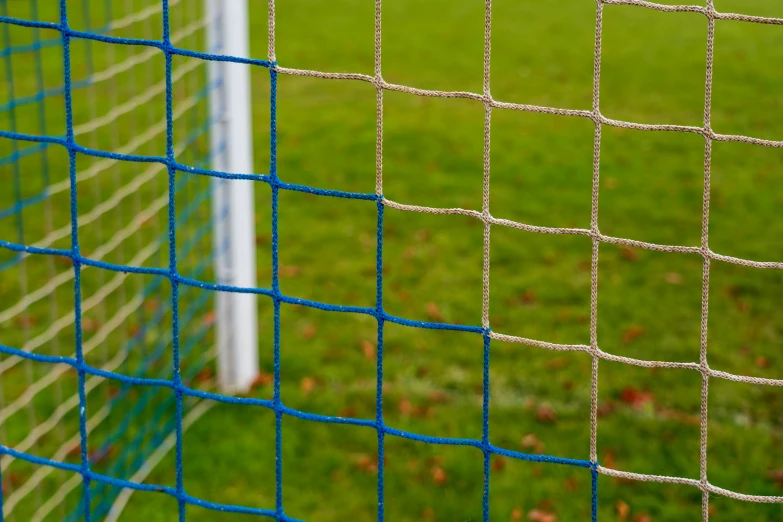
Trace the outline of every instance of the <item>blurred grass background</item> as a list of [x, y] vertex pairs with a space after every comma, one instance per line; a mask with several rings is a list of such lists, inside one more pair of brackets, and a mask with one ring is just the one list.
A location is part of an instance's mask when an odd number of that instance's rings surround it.
[[[704, 16], [611, 5], [604, 8], [601, 110], [606, 117], [636, 122], [700, 125], [702, 121], [707, 22]], [[704, 141], [697, 135], [603, 128], [599, 226], [608, 235], [672, 245], [699, 245]], [[593, 127], [589, 120], [494, 109], [492, 119], [491, 215], [536, 225], [589, 228]], [[598, 343], [606, 352], [651, 360], [698, 361], [701, 309], [701, 257], [600, 245]], [[483, 105], [472, 100], [442, 100], [389, 92], [384, 95], [384, 195], [397, 203], [481, 209]], [[700, 375], [688, 370], [653, 370], [600, 362], [598, 452], [601, 465], [629, 471], [698, 479]], [[590, 109], [595, 3], [587, 0], [548, 2], [497, 0], [493, 4], [492, 96], [497, 100], [578, 109]], [[491, 328], [496, 332], [561, 343], [589, 343], [590, 241], [585, 237], [552, 236], [493, 226], [490, 307]], [[278, 173], [282, 180], [321, 188], [373, 192], [375, 165], [375, 90], [367, 83], [280, 76], [278, 87]], [[490, 435], [493, 444], [511, 449], [581, 459], [589, 458], [590, 357], [583, 353], [562, 353], [492, 341]], [[482, 228], [477, 220], [460, 216], [432, 216], [385, 209], [384, 308], [405, 318], [478, 325], [481, 312]], [[476, 334], [421, 330], [386, 324], [383, 413], [389, 426], [428, 435], [481, 438], [482, 339]], [[280, 286], [284, 294], [336, 304], [373, 306], [376, 204], [284, 192], [280, 193]], [[282, 400], [287, 406], [314, 413], [373, 418], [375, 405], [375, 324], [372, 318], [282, 306]], [[313, 521], [376, 519], [376, 436], [374, 430], [283, 419], [283, 496], [287, 515]], [[383, 75], [386, 81], [423, 88], [481, 92], [484, 3], [476, 0], [393, 0], [383, 7]], [[184, 435], [185, 490], [209, 501], [274, 508], [274, 414], [263, 409], [217, 404]], [[717, 253], [763, 261], [782, 261], [783, 150], [745, 144], [713, 144], [710, 245]], [[780, 389], [711, 379], [708, 470], [711, 484], [748, 494], [781, 495], [783, 396]], [[743, 375], [783, 378], [781, 272], [713, 262], [710, 282], [709, 361], [712, 368]], [[783, 140], [779, 85], [783, 77], [783, 33], [780, 27], [718, 20], [716, 28], [712, 121], [714, 131]], [[385, 484], [386, 520], [481, 521], [482, 455], [477, 449], [433, 446], [387, 436]], [[277, 6], [277, 60], [284, 67], [373, 74], [373, 3], [354, 0], [290, 0]], [[547, 522], [590, 519], [589, 470], [495, 458], [491, 466], [491, 520]], [[700, 520], [701, 493], [694, 487], [631, 482], [599, 476], [599, 519], [637, 522]], [[269, 171], [269, 75], [265, 69], [252, 70], [255, 172]], [[256, 185], [259, 287], [271, 285], [270, 191], [265, 184]], [[711, 520], [780, 520], [783, 508], [712, 496]], [[174, 520], [177, 502], [164, 495], [136, 492], [121, 520]], [[783, 9], [775, 0], [715, 1], [716, 10], [781, 17]], [[272, 373], [272, 305], [260, 298], [260, 355], [264, 376]], [[266, 59], [267, 7], [251, 4], [251, 56]], [[169, 455], [147, 480], [174, 486], [173, 455]], [[188, 520], [243, 520], [251, 518], [188, 507]], [[271, 384], [263, 378], [253, 395], [271, 397]]]

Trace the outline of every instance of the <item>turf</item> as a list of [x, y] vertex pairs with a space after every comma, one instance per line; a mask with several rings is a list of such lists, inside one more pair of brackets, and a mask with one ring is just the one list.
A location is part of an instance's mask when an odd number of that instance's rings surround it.
[[[606, 117], [638, 122], [701, 125], [703, 110], [707, 19], [692, 13], [659, 13], [637, 7], [605, 6], [600, 110]], [[607, 235], [673, 245], [700, 244], [704, 141], [697, 135], [603, 128], [599, 228]], [[589, 228], [594, 126], [589, 120], [494, 109], [492, 114], [491, 214], [534, 225]], [[606, 352], [649, 360], [698, 361], [701, 311], [701, 257], [602, 244], [599, 265], [598, 343]], [[699, 479], [700, 374], [689, 370], [652, 370], [601, 361], [599, 368], [598, 458], [601, 464], [623, 470]], [[469, 100], [442, 100], [389, 92], [384, 95], [384, 195], [397, 202], [438, 207], [481, 208], [483, 105]], [[585, 237], [544, 235], [497, 226], [491, 235], [490, 320], [493, 331], [558, 343], [589, 343], [591, 242]], [[278, 85], [278, 172], [282, 180], [321, 188], [373, 192], [375, 171], [375, 89], [367, 83], [281, 76]], [[590, 109], [595, 11], [593, 1], [571, 0], [554, 3], [495, 0], [493, 10], [492, 94], [497, 100], [579, 109]], [[508, 449], [580, 459], [589, 459], [590, 358], [583, 354], [491, 342], [490, 439]], [[412, 319], [479, 325], [481, 317], [482, 226], [469, 217], [425, 215], [386, 209], [384, 233], [384, 307], [388, 313]], [[389, 426], [426, 435], [481, 438], [482, 338], [476, 334], [428, 331], [387, 324], [384, 357], [384, 417]], [[280, 197], [280, 285], [284, 294], [336, 304], [372, 306], [375, 298], [375, 204], [284, 192]], [[289, 407], [316, 413], [373, 419], [375, 412], [375, 323], [371, 318], [283, 305], [281, 329], [282, 401]], [[374, 430], [313, 423], [286, 417], [283, 422], [283, 500], [287, 515], [313, 521], [376, 519], [377, 441]], [[395, 0], [384, 5], [383, 76], [387, 81], [424, 88], [481, 92], [483, 4], [476, 0]], [[216, 502], [275, 508], [274, 414], [264, 409], [217, 404], [185, 433], [184, 444], [185, 489], [192, 495]], [[709, 247], [720, 254], [782, 262], [783, 151], [742, 144], [717, 142], [713, 148]], [[711, 484], [749, 494], [781, 495], [783, 395], [780, 389], [710, 379], [708, 471]], [[708, 360], [712, 368], [743, 375], [783, 378], [782, 272], [711, 263]], [[783, 33], [779, 27], [718, 21], [716, 39], [712, 120], [714, 131], [783, 140], [778, 87], [782, 78]], [[428, 445], [388, 436], [386, 441], [385, 488], [386, 520], [481, 521], [482, 455], [477, 449]], [[295, 0], [277, 6], [277, 59], [283, 67], [373, 73], [373, 5], [353, 0]], [[490, 520], [589, 520], [591, 475], [585, 469], [493, 458], [491, 469]], [[599, 477], [599, 520], [698, 521], [702, 494], [694, 487], [631, 482]], [[269, 171], [269, 74], [261, 69], [252, 71], [255, 171]], [[711, 496], [711, 521], [779, 520], [782, 506], [747, 503]], [[260, 183], [256, 189], [259, 286], [271, 285], [270, 190]], [[177, 502], [161, 493], [134, 493], [121, 520], [173, 520]], [[272, 373], [272, 306], [267, 299], [259, 299], [260, 357], [264, 375]], [[778, 1], [715, 1], [718, 10], [783, 17]], [[255, 4], [251, 10], [251, 55], [266, 58], [266, 8]], [[174, 485], [173, 456], [168, 455], [147, 481]], [[188, 506], [188, 521], [248, 519]], [[3, 328], [3, 344], [18, 345], [21, 335]], [[272, 386], [264, 381], [252, 394], [270, 398]], [[85, 241], [101, 241], [87, 229]]]

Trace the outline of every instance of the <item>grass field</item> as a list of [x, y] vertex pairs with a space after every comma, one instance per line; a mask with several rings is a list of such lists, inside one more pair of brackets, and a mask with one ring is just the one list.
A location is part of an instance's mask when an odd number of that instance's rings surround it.
[[[695, 13], [661, 13], [637, 7], [605, 6], [600, 111], [609, 118], [638, 122], [702, 125], [707, 21]], [[704, 141], [700, 135], [603, 128], [599, 224], [603, 234], [662, 244], [698, 246], [701, 232]], [[495, 109], [492, 114], [491, 215], [541, 226], [590, 228], [594, 125], [590, 120]], [[598, 343], [605, 352], [648, 360], [699, 361], [702, 257], [601, 244], [599, 268]], [[384, 97], [384, 196], [399, 203], [481, 210], [484, 107], [474, 100], [426, 98], [387, 91]], [[700, 374], [691, 370], [649, 369], [602, 361], [599, 370], [598, 461], [619, 470], [699, 479]], [[591, 242], [587, 237], [538, 234], [495, 225], [491, 232], [490, 320], [492, 331], [557, 343], [589, 344]], [[548, 2], [494, 0], [491, 93], [496, 100], [575, 109], [590, 109], [596, 4], [587, 0]], [[496, 446], [577, 459], [589, 459], [591, 358], [586, 354], [491, 341], [490, 439]], [[375, 191], [375, 88], [363, 82], [282, 76], [278, 84], [278, 174], [282, 180], [331, 190]], [[386, 208], [384, 232], [384, 309], [407, 319], [481, 325], [483, 227], [470, 217], [425, 215]], [[385, 325], [384, 419], [392, 427], [432, 436], [482, 438], [482, 336]], [[281, 192], [279, 203], [280, 284], [283, 294], [335, 304], [375, 306], [375, 203]], [[369, 419], [375, 416], [375, 320], [283, 304], [281, 315], [282, 400], [287, 406], [309, 412]], [[286, 514], [309, 521], [374, 520], [377, 512], [377, 436], [372, 429], [314, 423], [287, 417], [283, 421], [283, 497]], [[383, 8], [383, 76], [386, 81], [423, 88], [481, 92], [484, 5], [478, 0], [389, 0]], [[266, 409], [216, 404], [184, 436], [184, 477], [187, 493], [210, 501], [275, 508], [275, 415]], [[722, 142], [713, 145], [709, 242], [716, 253], [763, 261], [783, 261], [783, 149]], [[781, 389], [710, 379], [708, 474], [713, 485], [748, 494], [783, 495], [783, 393]], [[710, 281], [708, 356], [711, 368], [742, 375], [783, 379], [783, 273], [714, 261]], [[717, 21], [711, 126], [719, 133], [783, 140], [779, 86], [783, 78], [783, 33], [779, 26]], [[385, 470], [386, 521], [481, 521], [484, 461], [478, 449], [428, 445], [387, 435]], [[373, 74], [373, 3], [354, 0], [290, 0], [277, 6], [277, 60], [284, 67]], [[543, 522], [589, 520], [591, 488], [589, 469], [492, 458], [490, 520]], [[639, 522], [700, 520], [701, 492], [692, 486], [625, 481], [599, 476], [599, 520]], [[269, 73], [259, 68], [252, 73], [255, 171], [266, 174], [269, 163]], [[270, 189], [256, 185], [258, 286], [271, 285]], [[711, 521], [783, 519], [781, 504], [751, 504], [712, 495]], [[177, 502], [166, 495], [136, 492], [120, 520], [175, 521]], [[264, 376], [272, 375], [272, 302], [259, 298], [260, 356]], [[717, 10], [783, 17], [783, 7], [774, 0], [715, 0]], [[251, 13], [251, 55], [266, 59], [267, 9], [253, 2]], [[165, 208], [125, 244], [124, 262], [165, 229]], [[107, 240], [123, 218], [79, 230], [87, 253]], [[174, 457], [170, 453], [146, 481], [174, 486]], [[187, 506], [188, 521], [250, 519]], [[24, 341], [19, 323], [2, 324], [0, 344], [19, 347]], [[196, 272], [210, 241], [198, 239], [182, 268]], [[18, 298], [17, 272], [0, 273], [2, 299]], [[3, 378], [6, 397], [26, 382], [20, 366]], [[52, 152], [53, 180], [67, 179], [67, 155]], [[53, 203], [55, 224], [68, 224], [67, 191]], [[144, 200], [160, 196], [165, 182], [158, 177], [136, 195]], [[29, 258], [30, 280], [47, 278], [47, 265]], [[162, 95], [148, 104], [148, 123], [163, 117]], [[76, 120], [88, 121], [89, 98], [75, 97]], [[205, 180], [188, 185], [178, 204], [194, 201]], [[63, 74], [56, 54], [46, 58], [47, 78]], [[122, 288], [133, 294], [149, 280], [130, 275]], [[72, 328], [57, 335], [64, 354], [73, 346]], [[43, 215], [29, 213], [24, 226], [43, 231]], [[64, 306], [74, 298], [67, 284], [52, 299]], [[97, 147], [116, 150], [107, 131], [95, 136]], [[253, 396], [272, 397], [271, 381], [262, 379]], [[15, 241], [15, 223], [1, 222], [2, 239]], [[49, 125], [55, 135], [63, 119], [54, 102]], [[180, 238], [196, 237], [197, 219], [185, 223]], [[167, 266], [165, 240], [160, 255], [145, 262], [150, 266]], [[119, 101], [134, 95], [131, 84], [118, 83]], [[85, 277], [86, 295], [103, 280], [96, 274]], [[212, 343], [209, 335], [194, 350], [195, 362]], [[23, 421], [8, 427], [13, 441], [22, 437]], [[138, 165], [121, 165], [119, 176], [138, 175]], [[108, 60], [107, 44], [95, 45], [96, 60]], [[192, 336], [209, 307], [196, 308]], [[185, 118], [174, 130], [182, 137], [192, 130]], [[163, 137], [144, 153], [165, 153]], [[183, 309], [202, 294], [195, 291], [183, 297]], [[43, 311], [29, 334], [47, 326]], [[99, 113], [113, 101], [95, 96]], [[99, 192], [86, 195], [88, 206], [100, 202]], [[120, 298], [111, 296], [104, 305], [114, 311]], [[162, 77], [163, 59], [157, 56], [155, 76]], [[62, 377], [69, 390], [75, 386], [74, 374]], [[163, 312], [159, 332], [165, 332], [170, 317]], [[120, 138], [133, 136], [119, 121]], [[5, 184], [13, 173], [2, 165]], [[198, 218], [210, 215], [205, 202]], [[154, 299], [166, 301], [165, 287]], [[70, 430], [76, 417], [62, 421]]]

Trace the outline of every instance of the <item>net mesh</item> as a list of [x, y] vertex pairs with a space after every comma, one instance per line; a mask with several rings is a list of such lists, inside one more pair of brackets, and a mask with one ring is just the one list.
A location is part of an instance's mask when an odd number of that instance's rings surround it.
[[[154, 49], [83, 41], [71, 48], [72, 135], [83, 144], [123, 154], [155, 154], [166, 134], [164, 71]], [[75, 179], [80, 195], [77, 212], [81, 249], [90, 258], [131, 265], [160, 264], [168, 257], [165, 224], [168, 199], [164, 164], [126, 164], [115, 158], [77, 157]], [[161, 276], [140, 279], [96, 269], [81, 272], [81, 307], [82, 355], [86, 364], [135, 376], [167, 376], [169, 363], [171, 296]], [[72, 384], [73, 370], [66, 365], [37, 365], [12, 356], [0, 360], [0, 432], [6, 445], [66, 462], [79, 458], [79, 390]], [[0, 324], [6, 325], [3, 342], [27, 352], [58, 356], [72, 351], [74, 331], [73, 268], [51, 256], [43, 258], [4, 249], [0, 266], [4, 302], [0, 315]], [[94, 468], [124, 479], [137, 474], [173, 429], [173, 397], [152, 387], [139, 390], [92, 375], [83, 382], [84, 399], [93, 405], [85, 428], [91, 439], [88, 457]], [[46, 249], [68, 244], [74, 233], [68, 212], [71, 182], [66, 168], [68, 157], [47, 142], [33, 143], [2, 139], [3, 180], [15, 190], [3, 192], [0, 221], [4, 237]], [[65, 134], [64, 106], [63, 41], [58, 33], [38, 27], [22, 29], [3, 23], [3, 58], [5, 68], [4, 129], [41, 136]], [[5, 454], [0, 461], [3, 476], [4, 512], [9, 520], [82, 519], [80, 480], [51, 468], [30, 466]], [[212, 88], [203, 60], [189, 59], [175, 64], [170, 77], [177, 108], [171, 120], [188, 131], [180, 133], [174, 147], [177, 154], [191, 165], [206, 166], [210, 161], [208, 96]], [[179, 179], [173, 189], [180, 204], [175, 219], [180, 235], [179, 252], [182, 266], [196, 276], [210, 272], [213, 256], [209, 256], [213, 223], [210, 207], [211, 186], [206, 180]], [[142, 35], [149, 38], [159, 33], [162, 13], [159, 1], [82, 1], [69, 5], [72, 22], [100, 36]], [[193, 350], [198, 346], [211, 347], [212, 295], [193, 289], [182, 296], [181, 318], [198, 326], [183, 333], [183, 356], [189, 363], [183, 378], [190, 381], [198, 374], [206, 387], [210, 385], [213, 350]], [[171, 43], [193, 47], [203, 46], [208, 21], [201, 9], [173, 9], [181, 2], [173, 1]], [[22, 4], [0, 3], [3, 15], [16, 15], [35, 20], [58, 20], [57, 5], [34, 2]], [[94, 486], [92, 515], [102, 519], [114, 503], [121, 489], [97, 482]]]
[[[475, 447], [484, 455], [483, 518], [489, 520], [490, 461], [491, 455], [584, 468], [592, 479], [592, 520], [598, 519], [598, 474], [639, 481], [677, 483], [696, 487], [702, 491], [702, 518], [708, 519], [710, 493], [753, 502], [782, 503], [783, 497], [750, 495], [719, 488], [707, 480], [707, 398], [711, 377], [766, 386], [782, 386], [783, 380], [737, 375], [710, 369], [707, 356], [707, 327], [710, 263], [714, 260], [762, 269], [783, 269], [783, 263], [742, 259], [713, 252], [709, 246], [710, 173], [712, 146], [715, 141], [743, 142], [768, 147], [783, 147], [783, 142], [713, 132], [710, 122], [715, 21], [734, 20], [750, 23], [783, 25], [783, 19], [716, 12], [712, 0], [703, 6], [666, 5], [638, 0], [596, 0], [592, 109], [574, 110], [495, 101], [490, 94], [491, 0], [485, 2], [483, 93], [426, 90], [387, 82], [382, 77], [381, 0], [375, 1], [375, 58], [374, 75], [335, 73], [281, 67], [275, 59], [275, 1], [269, 3], [269, 60], [251, 59], [191, 51], [175, 42], [169, 10], [173, 2], [162, 0], [162, 38], [124, 38], [77, 30], [70, 25], [65, 0], [60, 1], [60, 22], [34, 22], [26, 19], [3, 17], [4, 24], [59, 31], [64, 49], [66, 138], [9, 131], [0, 134], [22, 147], [56, 145], [70, 154], [70, 184], [76, 187], [76, 155], [106, 160], [119, 160], [167, 169], [169, 186], [167, 235], [171, 239], [168, 258], [149, 268], [138, 262], [110, 262], [82, 253], [78, 233], [81, 222], [77, 210], [83, 193], [71, 192], [71, 247], [27, 246], [31, 241], [2, 242], [5, 251], [66, 259], [74, 268], [76, 322], [75, 326], [76, 356], [46, 355], [29, 349], [1, 348], [15, 364], [32, 361], [65, 365], [78, 373], [80, 461], [75, 464], [26, 452], [27, 448], [8, 445], [0, 448], [6, 456], [72, 473], [75, 481], [84, 483], [82, 507], [90, 504], [90, 483], [169, 494], [178, 501], [180, 520], [184, 520], [188, 503], [210, 509], [267, 516], [279, 520], [290, 520], [283, 507], [282, 453], [282, 425], [285, 415], [320, 422], [370, 427], [378, 432], [378, 520], [384, 520], [384, 443], [386, 435], [434, 444]], [[601, 44], [604, 5], [619, 4], [667, 12], [693, 12], [703, 14], [708, 22], [703, 125], [697, 126], [641, 124], [607, 118], [600, 113]], [[601, 130], [604, 125], [640, 130], [695, 133], [704, 137], [704, 182], [701, 243], [697, 246], [670, 246], [607, 236], [598, 227]], [[499, 108], [589, 119], [595, 124], [593, 156], [592, 207], [590, 228], [558, 228], [534, 226], [493, 217], [490, 212], [490, 123], [493, 109]], [[703, 257], [700, 360], [692, 362], [651, 361], [618, 356], [601, 350], [597, 338], [599, 249], [603, 242], [652, 250], [693, 254]], [[416, 206], [386, 200], [383, 195], [383, 94], [388, 90], [429, 97], [474, 99], [485, 106], [483, 198], [482, 211]], [[699, 479], [633, 473], [601, 466], [597, 460], [598, 384], [601, 359], [643, 367], [688, 369], [701, 373], [700, 460]], [[278, 178], [276, 154], [276, 111], [277, 77], [281, 74], [370, 82], [377, 90], [376, 193], [345, 192], [287, 183]], [[493, 226], [506, 226], [537, 233], [582, 235], [592, 239], [590, 338], [589, 345], [556, 344], [493, 332], [489, 315], [490, 232]], [[483, 222], [484, 230], [483, 297], [482, 324], [474, 326], [415, 321], [387, 314], [383, 307], [383, 229], [385, 207], [414, 212], [467, 215]], [[493, 339], [553, 350], [583, 351], [592, 356], [590, 446], [587, 458], [580, 460], [520, 452], [493, 445], [489, 433], [490, 346]], [[384, 325], [388, 322], [419, 328], [471, 332], [484, 338], [482, 439], [464, 439], [426, 436], [386, 426], [383, 416], [383, 367]], [[281, 294], [278, 273], [278, 195], [281, 190], [304, 192], [322, 196], [374, 201], [377, 206], [376, 305], [370, 308], [335, 305]], [[176, 152], [174, 122], [179, 104], [175, 98], [173, 58], [236, 62], [270, 70], [270, 163], [268, 175], [232, 174], [207, 169], [180, 157]], [[330, 311], [369, 315], [377, 319], [376, 414], [373, 419], [335, 417], [298, 411], [283, 404], [280, 393], [280, 308], [287, 303]], [[272, 196], [272, 288], [242, 288], [207, 282], [196, 274], [183, 275], [184, 258], [176, 247], [178, 202], [174, 197], [178, 172], [192, 178], [247, 179], [270, 185]], [[111, 152], [84, 144], [75, 131], [71, 46], [86, 40], [162, 51], [164, 56], [166, 152], [145, 154], [134, 150]], [[182, 376], [182, 294], [192, 288], [223, 292], [250, 292], [270, 298], [274, 306], [274, 394], [272, 400], [226, 396], [194, 387]], [[187, 468], [182, 458], [183, 400], [190, 397], [271, 409], [276, 414], [276, 506], [266, 509], [214, 503], [187, 494], [182, 481]], [[172, 324], [171, 339], [174, 354], [170, 369], [171, 378], [135, 377], [114, 369], [101, 369], [85, 358], [84, 315], [88, 300], [82, 301], [80, 270], [95, 266], [108, 273], [129, 273], [156, 276], [168, 281]], [[92, 376], [106, 378], [123, 386], [141, 385], [175, 391], [174, 434], [177, 486], [171, 487], [129, 480], [96, 469], [87, 452], [88, 425], [95, 412], [85, 410], [85, 385]]]

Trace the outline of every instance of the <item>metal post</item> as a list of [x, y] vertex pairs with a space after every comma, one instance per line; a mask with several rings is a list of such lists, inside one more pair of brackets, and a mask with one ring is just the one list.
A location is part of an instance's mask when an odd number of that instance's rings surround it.
[[[253, 173], [253, 167], [249, 65], [210, 61], [208, 66], [212, 89], [210, 94], [212, 166], [214, 170], [236, 173]], [[253, 182], [248, 180], [225, 180], [214, 178], [213, 183], [213, 211], [216, 278], [219, 283], [239, 287], [256, 287], [255, 226]], [[247, 391], [258, 374], [258, 354], [257, 295], [245, 293], [218, 292], [216, 300], [216, 337], [218, 353], [218, 381], [222, 392], [231, 393]], [[241, 57], [249, 57], [248, 0], [205, 0], [208, 20], [208, 49], [213, 53]]]

